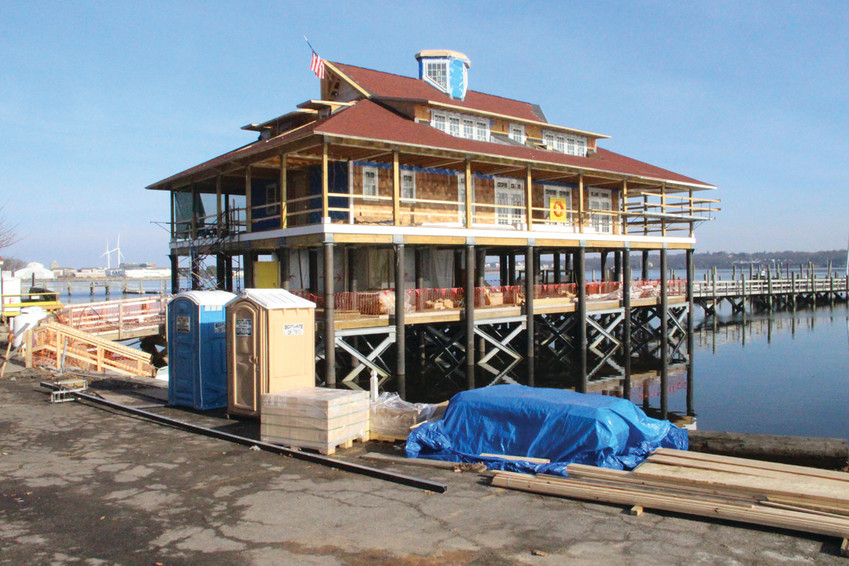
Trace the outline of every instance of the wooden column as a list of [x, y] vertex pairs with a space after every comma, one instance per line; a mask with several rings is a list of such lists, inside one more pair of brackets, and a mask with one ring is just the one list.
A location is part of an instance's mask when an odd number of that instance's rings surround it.
[[619, 251], [614, 251], [614, 281], [622, 281], [622, 262], [623, 252]]
[[472, 180], [471, 163], [470, 159], [466, 157], [465, 164], [465, 174], [464, 185], [465, 193], [465, 228], [472, 228], [474, 220], [473, 201]]
[[304, 285], [304, 288], [317, 295], [319, 291], [318, 284], [318, 253], [316, 249], [310, 248], [308, 251], [308, 274], [309, 280], [308, 285]]
[[424, 310], [424, 298], [422, 291], [424, 288], [424, 248], [420, 246], [416, 246], [414, 249], [415, 282], [415, 287], [418, 291], [416, 295], [416, 311], [418, 312]]
[[[486, 255], [486, 248], [482, 247], [477, 247], [476, 252], [476, 287], [484, 289], [485, 285]], [[486, 352], [486, 340], [481, 336], [478, 340], [477, 347], [479, 358], [482, 358]], [[480, 304], [475, 306], [484, 306], [484, 299], [482, 299]]]
[[348, 290], [352, 292], [357, 292], [359, 288], [357, 276], [357, 270], [355, 266], [355, 257], [357, 254], [356, 248], [349, 246], [345, 246], [345, 252], [348, 258], [348, 263], [350, 267], [348, 274]]
[[290, 290], [290, 247], [280, 247], [277, 254], [279, 265], [279, 276], [281, 288], [285, 290]]
[[254, 263], [256, 258], [256, 254], [252, 252], [243, 253], [243, 280], [244, 288], [255, 288], [255, 276]]
[[601, 272], [600, 277], [600, 281], [607, 281], [606, 270], [607, 272], [607, 263], [608, 251], [604, 250], [600, 252], [600, 270]]
[[329, 160], [328, 155], [328, 143], [324, 142], [322, 146], [321, 175], [322, 208], [322, 223], [329, 222], [329, 183], [328, 164]]
[[247, 166], [245, 173], [245, 184], [246, 206], [246, 232], [252, 232], [252, 211], [253, 207], [252, 202], [252, 179], [251, 166]]
[[526, 187], [525, 194], [526, 208], [525, 212], [527, 229], [531, 231], [533, 223], [532, 188], [532, 180], [531, 165], [527, 165], [526, 170]]
[[287, 157], [285, 153], [281, 153], [280, 158], [279, 184], [280, 202], [280, 224], [283, 229], [287, 228], [287, 202], [288, 198], [287, 177]]
[[171, 253], [173, 254], [169, 254], [171, 270], [171, 293], [176, 295], [179, 291], [179, 262], [178, 255]]
[[[692, 217], [695, 215], [693, 195], [693, 190], [691, 187], [688, 192], [689, 200], [689, 213]], [[695, 227], [692, 221], [689, 224], [690, 227], [689, 234], [690, 238], [694, 237], [694, 229]]]
[[584, 233], [584, 212], [585, 208], [584, 199], [584, 190], [583, 173], [579, 173], [578, 180], [578, 221], [579, 233]]
[[508, 255], [502, 252], [499, 256], [499, 280], [501, 286], [508, 285], [509, 278], [508, 271]]
[[397, 149], [393, 150], [392, 173], [393, 207], [393, 225], [397, 226], [400, 225], [400, 175], [399, 152]]
[[529, 387], [535, 385], [535, 347], [534, 294], [534, 282], [537, 275], [534, 268], [535, 264], [535, 247], [529, 244], [526, 249], [525, 260], [526, 271], [525, 276], [526, 337], [527, 337], [526, 349], [527, 369], [527, 378]]
[[661, 357], [660, 366], [661, 387], [660, 396], [660, 419], [666, 419], [668, 415], [668, 349], [669, 345], [668, 326], [668, 288], [667, 265], [667, 249], [663, 247], [660, 251], [660, 283], [661, 289], [660, 302], [660, 330], [661, 336], [660, 359]]
[[576, 314], [578, 318], [578, 342], [577, 347], [579, 356], [578, 365], [578, 381], [576, 385], [576, 391], [580, 393], [587, 393], [587, 350], [588, 346], [587, 331], [587, 297], [586, 286], [587, 282], [586, 273], [586, 255], [585, 248], [579, 247], [575, 254], [575, 267], [577, 278], [577, 285], [578, 299], [576, 307]]
[[465, 339], [466, 369], [467, 380], [469, 389], [475, 388], [475, 341], [474, 328], [475, 300], [475, 246], [471, 244], [467, 244], [465, 248], [465, 271], [464, 302], [465, 328], [466, 332]]
[[232, 256], [227, 255], [225, 258], [225, 290], [232, 292], [234, 292], [233, 276], [232, 261]]
[[395, 255], [395, 308], [396, 346], [396, 373], [398, 393], [402, 400], [406, 398], [406, 358], [405, 309], [406, 299], [404, 275], [405, 258], [404, 257], [405, 247], [403, 243], [394, 245]]
[[224, 223], [222, 215], [223, 214], [222, 189], [222, 175], [220, 172], [216, 177], [216, 236], [221, 236], [224, 232]]
[[225, 254], [218, 252], [216, 255], [216, 290], [224, 290], [226, 287], [226, 258]]
[[199, 199], [195, 183], [191, 183], [191, 235], [192, 241], [198, 237], [198, 201]]
[[[666, 183], [662, 183], [661, 188], [661, 213], [664, 214], [666, 213]], [[664, 238], [666, 235], [666, 223], [665, 219], [661, 219], [661, 234]]]
[[334, 267], [334, 244], [326, 241], [323, 246], [324, 256], [324, 293], [325, 305], [324, 309], [325, 319], [325, 380], [327, 388], [335, 388], [336, 384], [335, 327], [335, 310]]
[[171, 220], [170, 227], [171, 240], [175, 240], [177, 236], [176, 209], [175, 191], [170, 191], [170, 216]]
[[622, 234], [627, 235], [628, 231], [628, 227], [627, 223], [628, 219], [627, 212], [627, 205], [628, 191], [627, 180], [623, 180], [622, 185], [622, 194], [620, 206], [620, 209], [622, 213], [621, 219], [622, 225]]
[[559, 249], [555, 249], [553, 256], [553, 268], [554, 272], [553, 277], [553, 284], [560, 284], [562, 281], [561, 275], [562, 271], [561, 262], [561, 254]]
[[507, 284], [511, 286], [515, 285], [516, 279], [516, 256], [515, 251], [510, 251], [508, 257], [508, 280]]
[[649, 251], [645, 249], [642, 253], [641, 262], [642, 260], [641, 267], [641, 280], [646, 282], [649, 278]]
[[631, 298], [630, 294], [631, 286], [630, 251], [627, 249], [622, 252], [622, 296], [623, 318], [623, 338], [622, 342], [623, 354], [623, 371], [624, 375], [623, 384], [623, 398], [630, 399], [631, 391], [631, 334], [632, 330], [631, 325]]

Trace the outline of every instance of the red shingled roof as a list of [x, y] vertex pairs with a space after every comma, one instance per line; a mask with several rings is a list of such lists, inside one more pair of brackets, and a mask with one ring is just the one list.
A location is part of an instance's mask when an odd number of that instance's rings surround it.
[[546, 121], [536, 105], [529, 103], [468, 90], [464, 100], [454, 99], [422, 80], [334, 62], [332, 64], [372, 95], [377, 97], [435, 101], [473, 110], [501, 114], [531, 121]]
[[572, 156], [552, 151], [458, 138], [442, 132], [428, 125], [417, 123], [401, 116], [370, 100], [361, 100], [354, 106], [341, 110], [314, 128], [316, 133], [371, 140], [392, 142], [459, 151], [473, 154], [494, 156], [570, 166], [626, 175], [638, 176], [678, 183], [701, 185], [713, 189], [712, 185], [600, 148], [595, 155], [587, 157]]

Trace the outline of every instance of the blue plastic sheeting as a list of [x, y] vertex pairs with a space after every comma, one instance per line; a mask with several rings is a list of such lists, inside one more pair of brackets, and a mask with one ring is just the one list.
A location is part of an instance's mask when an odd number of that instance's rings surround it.
[[[650, 418], [639, 408], [628, 400], [608, 396], [583, 394], [565, 390], [526, 387], [521, 385], [498, 385], [459, 393], [452, 398], [442, 420], [424, 424], [411, 431], [406, 444], [407, 456], [463, 462], [483, 462], [493, 469], [565, 475], [567, 463], [578, 463], [613, 469], [633, 469], [658, 447], [665, 447], [686, 450], [688, 446], [687, 432], [666, 421]], [[541, 458], [550, 460], [550, 464], [536, 464], [526, 461], [479, 457], [480, 453]]]

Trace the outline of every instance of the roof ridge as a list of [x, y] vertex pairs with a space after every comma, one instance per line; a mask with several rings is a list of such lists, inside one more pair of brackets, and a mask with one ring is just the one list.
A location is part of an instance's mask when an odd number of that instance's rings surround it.
[[[414, 77], [394, 73], [346, 63], [342, 63], [335, 61], [330, 61], [331, 64], [336, 65], [340, 65], [346, 67], [350, 67], [397, 77], [414, 81], [421, 80]], [[474, 93], [476, 94], [524, 104], [531, 106], [539, 106], [538, 104], [526, 101], [488, 93], [468, 88], [467, 93]]]

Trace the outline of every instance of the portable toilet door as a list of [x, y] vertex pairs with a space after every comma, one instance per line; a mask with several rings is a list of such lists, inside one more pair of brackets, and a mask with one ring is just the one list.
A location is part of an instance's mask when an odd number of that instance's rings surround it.
[[263, 342], [261, 334], [266, 314], [257, 304], [247, 300], [237, 299], [227, 308], [227, 333], [229, 337], [227, 357], [228, 369], [228, 413], [246, 416], [256, 416], [259, 411], [260, 396], [263, 390], [261, 361], [264, 357]]
[[193, 302], [184, 298], [175, 298], [168, 304], [168, 334], [169, 390], [168, 401], [171, 406], [193, 406], [198, 395], [199, 346], [199, 342], [195, 334], [199, 324], [197, 307]]
[[169, 399], [170, 405], [187, 406], [199, 410], [222, 408], [227, 406], [226, 328], [224, 305], [236, 296], [232, 293], [221, 291], [191, 291], [174, 296], [168, 305]]

